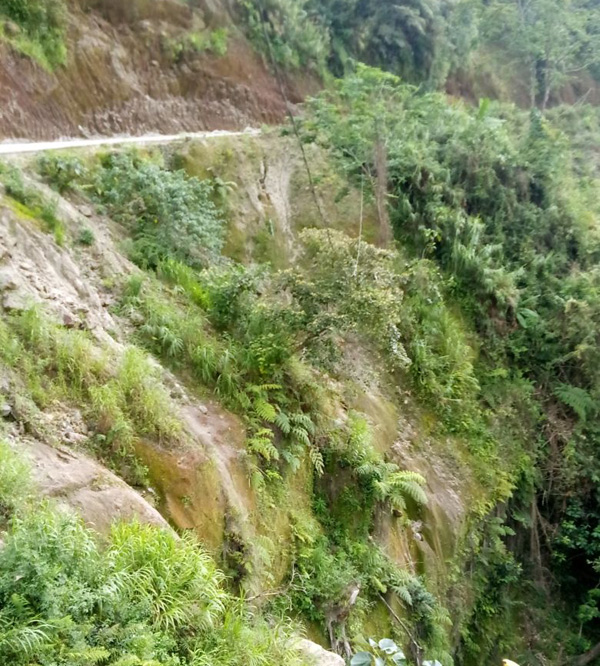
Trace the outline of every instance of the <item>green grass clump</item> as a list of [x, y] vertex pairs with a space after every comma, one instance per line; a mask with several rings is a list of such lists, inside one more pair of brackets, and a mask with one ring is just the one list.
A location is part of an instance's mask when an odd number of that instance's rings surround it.
[[46, 201], [37, 190], [25, 184], [21, 172], [15, 167], [8, 167], [0, 172], [0, 178], [4, 184], [6, 193], [14, 202], [15, 211], [23, 217], [41, 222], [45, 231], [52, 233], [57, 244], [61, 246], [65, 243], [66, 230], [63, 222], [57, 216], [57, 201]]
[[77, 238], [77, 242], [81, 245], [88, 247], [92, 246], [95, 242], [95, 238], [94, 234], [92, 230], [88, 228], [82, 228]]
[[30, 495], [31, 489], [30, 471], [29, 466], [6, 442], [0, 440], [0, 524], [18, 508], [22, 506]]
[[9, 366], [24, 383], [26, 391], [40, 408], [45, 408], [54, 400], [65, 400], [81, 407], [96, 434], [94, 438], [100, 454], [119, 468], [122, 474], [132, 476], [132, 482], [140, 482], [137, 472], [141, 470], [133, 455], [132, 446], [136, 437], [148, 437], [167, 445], [179, 442], [183, 436], [182, 426], [176, 415], [177, 411], [161, 382], [159, 373], [144, 353], [134, 347], [127, 348], [122, 355], [98, 346], [87, 332], [65, 328], [55, 323], [38, 309], [31, 309], [0, 322], [0, 359]]

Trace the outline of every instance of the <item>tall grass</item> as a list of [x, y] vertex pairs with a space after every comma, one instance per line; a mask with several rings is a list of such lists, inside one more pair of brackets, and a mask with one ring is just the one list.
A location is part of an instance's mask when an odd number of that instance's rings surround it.
[[159, 370], [141, 350], [131, 346], [121, 353], [99, 345], [88, 332], [63, 328], [37, 308], [33, 308], [0, 321], [0, 360], [10, 367], [22, 383], [24, 392], [41, 408], [48, 407], [53, 400], [67, 401], [80, 407], [92, 428], [97, 434], [95, 440], [102, 454], [110, 458], [117, 453], [121, 464], [126, 457], [133, 464], [132, 445], [135, 437], [148, 437], [167, 445], [180, 442], [183, 435], [182, 425], [177, 416], [177, 410], [162, 382]]

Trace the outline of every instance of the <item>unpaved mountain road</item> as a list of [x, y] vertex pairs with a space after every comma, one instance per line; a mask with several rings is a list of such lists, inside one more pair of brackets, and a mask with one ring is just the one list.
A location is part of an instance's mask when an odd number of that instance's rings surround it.
[[92, 147], [112, 146], [132, 144], [148, 145], [181, 141], [188, 139], [213, 139], [226, 137], [255, 136], [260, 134], [260, 130], [255, 128], [248, 128], [243, 131], [233, 131], [221, 130], [170, 135], [153, 134], [138, 136], [101, 137], [89, 139], [64, 139], [48, 142], [7, 141], [0, 143], [0, 156], [6, 156], [51, 151], [77, 149]]

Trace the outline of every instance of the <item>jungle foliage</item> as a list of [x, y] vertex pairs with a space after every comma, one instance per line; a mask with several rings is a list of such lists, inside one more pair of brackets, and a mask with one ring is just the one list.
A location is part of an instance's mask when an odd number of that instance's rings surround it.
[[82, 666], [92, 664], [119, 666], [203, 666], [217, 663], [229, 666], [281, 664], [296, 664], [300, 661], [290, 642], [288, 628], [283, 625], [268, 625], [265, 620], [253, 617], [224, 588], [224, 577], [196, 540], [189, 534], [177, 537], [173, 532], [136, 523], [115, 525], [106, 544], [101, 547], [94, 532], [85, 528], [77, 518], [52, 505], [14, 491], [15, 484], [27, 481], [27, 464], [9, 445], [0, 442], [0, 493], [4, 518], [10, 521], [0, 554], [0, 661], [17, 666]]
[[[142, 271], [119, 284], [114, 315], [125, 320], [133, 344], [120, 355], [98, 346], [87, 332], [67, 329], [33, 309], [1, 319], [0, 360], [21, 379], [23, 397], [33, 405], [26, 426], [35, 428], [35, 412], [57, 398], [83, 408], [98, 453], [135, 483], [146, 481], [131, 452], [137, 436], [175, 447], [185, 436], [171, 400], [147, 354], [153, 354], [197, 391], [207, 393], [240, 416], [247, 428], [246, 457], [251, 484], [264, 504], [282, 501], [291, 476], [303, 476], [310, 488], [310, 512], [289, 509], [292, 540], [289, 573], [266, 607], [316, 625], [340, 651], [360, 635], [377, 607], [401, 609], [393, 638], [413, 662], [426, 656], [447, 666], [492, 663], [508, 650], [524, 663], [536, 663], [534, 653], [575, 657], [600, 642], [600, 539], [600, 473], [596, 445], [600, 431], [600, 291], [598, 215], [598, 114], [587, 108], [546, 110], [554, 94], [582, 72], [596, 76], [597, 8], [591, 4], [497, 0], [486, 3], [249, 0], [242, 5], [250, 36], [283, 67], [349, 73], [307, 104], [299, 123], [302, 141], [322, 147], [345, 183], [378, 210], [379, 246], [328, 228], [307, 228], [298, 235], [292, 266], [242, 265], [221, 256], [225, 234], [224, 181], [192, 178], [155, 153], [108, 153], [86, 163], [56, 155], [39, 161], [39, 173], [60, 192], [86, 196], [127, 230], [126, 250]], [[276, 663], [283, 658], [259, 620], [249, 619], [223, 588], [221, 576], [194, 543], [137, 527], [117, 528], [104, 551], [77, 522], [43, 508], [41, 524], [22, 490], [24, 470], [0, 447], [0, 518], [9, 528], [8, 544], [0, 552], [9, 573], [0, 587], [0, 649], [41, 664], [114, 663], [117, 646], [136, 664]], [[382, 453], [371, 418], [353, 406], [353, 392], [367, 389], [374, 373], [388, 400], [418, 410], [431, 440], [467, 460], [474, 498], [466, 519], [469, 528], [448, 571], [450, 595], [437, 599], [428, 577], [399, 568], [375, 539], [383, 518], [406, 530], [423, 515], [428, 500], [425, 478], [405, 469], [393, 446]], [[475, 108], [432, 91], [480, 48], [500, 48], [527, 74], [530, 113], [485, 99]], [[14, 169], [5, 169], [1, 176], [14, 209], [44, 223], [62, 243], [55, 212], [36, 196]], [[12, 543], [43, 563], [43, 570], [23, 579]], [[173, 582], [172, 605], [159, 608], [158, 579]], [[77, 563], [74, 551], [57, 552], [56, 541], [66, 538], [93, 564]], [[379, 644], [368, 645], [364, 661], [391, 658]], [[417, 86], [355, 60], [384, 65]], [[172, 581], [169, 563], [195, 575]], [[68, 571], [65, 594], [58, 590], [57, 569]], [[249, 653], [231, 646], [241, 640]], [[91, 245], [88, 233], [78, 243]]]
[[599, 62], [600, 11], [595, 4], [579, 0], [565, 3], [554, 0], [495, 0], [489, 3], [478, 0], [302, 0], [296, 3], [285, 0], [246, 0], [243, 6], [249, 33], [259, 49], [285, 68], [311, 67], [322, 74], [329, 72], [339, 76], [352, 70], [357, 62], [379, 67], [400, 76], [405, 80], [431, 88], [442, 88], [450, 77], [476, 77], [475, 69], [491, 58], [489, 76], [499, 78], [510, 86], [517, 84], [527, 91], [522, 103], [545, 108], [549, 102], [565, 85], [578, 81], [584, 72], [593, 77], [597, 76]]
[[[565, 638], [567, 650], [582, 651], [598, 638], [596, 581], [598, 552], [594, 535], [597, 523], [598, 469], [595, 448], [599, 428], [597, 405], [600, 395], [598, 368], [598, 207], [588, 193], [597, 191], [598, 183], [571, 158], [574, 148], [567, 137], [535, 109], [528, 114], [483, 100], [477, 110], [448, 100], [436, 93], [425, 94], [382, 72], [359, 66], [358, 71], [313, 101], [303, 127], [305, 141], [316, 141], [331, 151], [344, 173], [356, 183], [363, 182], [374, 197], [370, 175], [375, 169], [375, 141], [384, 140], [388, 162], [386, 187], [390, 214], [398, 241], [414, 255], [430, 259], [444, 275], [442, 298], [447, 307], [453, 302], [476, 337], [465, 343], [473, 347], [472, 378], [465, 385], [473, 410], [460, 406], [461, 428], [473, 442], [484, 430], [501, 443], [484, 414], [491, 408], [498, 411], [500, 394], [519, 392], [530, 429], [522, 433], [521, 450], [530, 463], [513, 469], [509, 476], [516, 489], [512, 507], [514, 523], [533, 534], [530, 548], [515, 551], [542, 590], [559, 590], [578, 620], [567, 624], [584, 632], [579, 638]], [[488, 591], [511, 587], [520, 578], [499, 540], [492, 551], [502, 573]], [[465, 656], [466, 663], [480, 663], [484, 655]], [[498, 597], [485, 613], [505, 607]], [[503, 450], [518, 451], [517, 439]], [[533, 430], [538, 422], [542, 436]], [[475, 624], [485, 625], [482, 615]], [[452, 381], [454, 390], [462, 384]]]

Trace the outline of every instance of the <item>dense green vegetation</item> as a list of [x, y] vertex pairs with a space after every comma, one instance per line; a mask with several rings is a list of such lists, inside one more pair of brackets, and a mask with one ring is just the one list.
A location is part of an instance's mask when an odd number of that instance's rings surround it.
[[[597, 205], [590, 193], [597, 192], [597, 182], [579, 179], [571, 164], [568, 140], [535, 110], [529, 116], [483, 101], [477, 111], [449, 102], [437, 94], [424, 95], [375, 70], [361, 70], [313, 102], [305, 135], [330, 148], [349, 178], [366, 180], [376, 171], [373, 122], [385, 142], [388, 165], [386, 187], [395, 236], [416, 255], [432, 258], [446, 278], [443, 301], [458, 305], [478, 338], [478, 354], [466, 401], [459, 403], [457, 419], [451, 413], [445, 418], [449, 428], [463, 433], [473, 447], [478, 441], [501, 447], [503, 459], [521, 449], [522, 462], [508, 472], [515, 491], [511, 517], [539, 545], [514, 553], [542, 589], [560, 591], [580, 629], [592, 640], [597, 637], [595, 528], [597, 512], [595, 445], [597, 436], [598, 366]], [[518, 569], [505, 562], [502, 577], [490, 580], [492, 563], [483, 580], [497, 601], [480, 618], [477, 606], [471, 626], [487, 632], [511, 631], [507, 619], [493, 630], [483, 617], [497, 614], [504, 605], [498, 591], [519, 579]], [[503, 414], [505, 431], [520, 425], [525, 429], [507, 440], [494, 434], [488, 416]], [[567, 650], [586, 648], [586, 641], [573, 635]], [[512, 393], [514, 403], [508, 414], [499, 401]], [[473, 638], [470, 627], [465, 656], [466, 663]], [[541, 567], [551, 568], [551, 579], [543, 575]], [[477, 653], [478, 663], [487, 656]]]
[[[11, 415], [27, 435], [45, 438], [40, 412], [61, 403], [79, 409], [90, 431], [88, 449], [132, 484], [148, 487], [150, 471], [135, 456], [136, 445], [145, 440], [170, 452], [184, 450], [190, 439], [155, 357], [193, 394], [209, 397], [237, 415], [245, 427], [244, 462], [262, 533], [252, 541], [229, 513], [221, 561], [231, 578], [226, 579], [195, 539], [136, 525], [118, 525], [103, 544], [77, 521], [35, 498], [24, 462], [5, 444], [0, 445], [0, 659], [25, 666], [127, 665], [294, 664], [284, 616], [308, 627], [355, 664], [407, 663], [476, 666], [511, 655], [523, 664], [589, 663], [600, 640], [600, 472], [597, 443], [600, 432], [600, 326], [598, 110], [585, 107], [553, 107], [565, 88], [598, 77], [600, 12], [592, 3], [512, 0], [401, 3], [348, 0], [246, 0], [241, 8], [249, 36], [280, 67], [346, 75], [306, 104], [296, 124], [301, 140], [316, 156], [314, 185], [342, 182], [337, 202], [352, 192], [361, 198], [359, 236], [329, 227], [326, 213], [290, 230], [294, 249], [276, 262], [241, 264], [222, 255], [230, 225], [229, 177], [203, 165], [204, 179], [188, 175], [184, 156], [160, 151], [106, 153], [82, 159], [56, 154], [38, 160], [38, 174], [62, 195], [83, 201], [120, 224], [126, 236], [121, 247], [138, 268], [106, 285], [114, 297], [111, 310], [128, 342], [120, 349], [99, 342], [93, 333], [62, 325], [37, 307], [1, 316], [0, 362], [12, 381]], [[0, 170], [9, 208], [74, 252], [92, 252], [98, 242], [90, 228], [68, 234], [57, 211], [15, 167]], [[474, 107], [432, 91], [477, 66], [490, 65], [512, 67], [529, 111], [484, 98]], [[406, 463], [430, 455], [432, 468], [461, 506], [453, 535], [430, 533], [441, 524], [428, 505], [432, 486]], [[48, 65], [61, 62], [39, 26], [46, 20], [58, 40], [59, 19], [26, 13], [31, 4], [0, 3], [0, 10], [41, 46]], [[210, 43], [194, 37], [168, 45], [176, 62], [190, 51], [226, 48], [224, 31]], [[285, 518], [286, 537], [264, 527], [276, 508]], [[276, 588], [256, 594], [256, 580], [271, 582], [276, 559], [282, 560]], [[242, 592], [261, 607], [254, 615], [235, 595]], [[276, 242], [273, 224], [262, 243]], [[368, 640], [374, 629], [391, 639]]]
[[[66, 6], [64, 0], [0, 0], [0, 32], [5, 34], [1, 35], [19, 50], [33, 58], [48, 69], [52, 69], [64, 63], [66, 59], [66, 48], [64, 40], [66, 25]], [[7, 26], [2, 19], [10, 20], [11, 25]]]
[[171, 532], [134, 523], [114, 526], [107, 544], [101, 548], [93, 533], [72, 516], [23, 492], [29, 484], [26, 463], [7, 445], [0, 442], [0, 497], [3, 524], [8, 520], [9, 526], [0, 555], [0, 657], [2, 663], [27, 666], [82, 666], [90, 664], [109, 664], [113, 666], [207, 666], [217, 663], [225, 665], [297, 664], [298, 658], [290, 643], [289, 632], [284, 625], [270, 625], [260, 618], [252, 618], [224, 588], [224, 577], [216, 568], [214, 562], [189, 534], [179, 538]]
[[[292, 266], [278, 271], [267, 265], [242, 266], [218, 256], [223, 230], [216, 179], [200, 182], [151, 155], [107, 155], [83, 165], [56, 156], [39, 165], [42, 174], [60, 190], [84, 192], [127, 227], [134, 241], [125, 248], [147, 274], [124, 282], [118, 312], [132, 323], [135, 342], [240, 415], [247, 424], [248, 467], [254, 488], [267, 504], [281, 497], [292, 474], [311, 474], [311, 513], [292, 512], [292, 568], [282, 593], [268, 603], [275, 614], [290, 613], [329, 631], [332, 644], [340, 650], [362, 633], [380, 600], [401, 609], [410, 633], [393, 621], [390, 626], [413, 660], [423, 653], [446, 664], [490, 663], [507, 651], [532, 664], [532, 652], [580, 654], [598, 640], [595, 568], [598, 557], [595, 454], [597, 385], [597, 185], [594, 166], [559, 125], [577, 135], [558, 111], [551, 118], [484, 100], [474, 109], [404, 84], [392, 75], [362, 66], [310, 103], [301, 122], [302, 139], [324, 147], [346, 184], [363, 192], [365, 204], [374, 204], [382, 244], [393, 235], [397, 241], [382, 249], [329, 229], [306, 229], [299, 237], [299, 254]], [[364, 367], [353, 369], [345, 354], [357, 345], [391, 396], [406, 395], [435, 416], [429, 435], [463, 450], [475, 482], [486, 490], [470, 508], [468, 537], [462, 543], [454, 566], [470, 575], [451, 584], [448, 598], [435, 598], [430, 579], [401, 569], [372, 538], [382, 511], [407, 528], [427, 501], [421, 476], [406, 471], [374, 442], [374, 424], [366, 414], [346, 406]], [[119, 407], [133, 437], [141, 424], [127, 388]], [[356, 603], [337, 616], [351, 589], [361, 590]], [[126, 432], [113, 415], [100, 433]], [[536, 627], [528, 647], [518, 628], [526, 622]], [[83, 403], [96, 392], [94, 376], [83, 384]], [[588, 112], [587, 132], [595, 132], [595, 114]], [[236, 572], [236, 585], [244, 587], [243, 565]], [[449, 610], [454, 614], [454, 640], [448, 630]], [[101, 424], [92, 408], [89, 422]], [[18, 321], [8, 324], [20, 336]]]
[[406, 80], [432, 88], [443, 87], [449, 78], [476, 79], [480, 69], [497, 84], [495, 92], [522, 103], [545, 108], [553, 96], [568, 84], [579, 81], [583, 73], [596, 78], [599, 62], [600, 10], [592, 3], [581, 1], [564, 3], [553, 0], [495, 0], [489, 3], [478, 0], [404, 0], [400, 2], [389, 0], [247, 0], [243, 3], [245, 20], [251, 37], [260, 49], [286, 68], [310, 67], [323, 75], [328, 70], [339, 76], [353, 69], [356, 61], [376, 66], [401, 76]]

